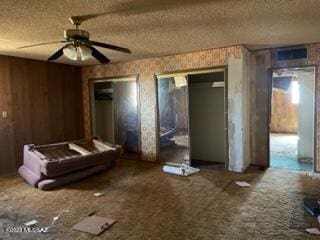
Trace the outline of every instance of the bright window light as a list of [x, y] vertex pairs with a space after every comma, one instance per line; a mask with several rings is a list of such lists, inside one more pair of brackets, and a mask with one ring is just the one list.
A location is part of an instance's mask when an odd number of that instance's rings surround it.
[[299, 104], [299, 98], [300, 100], [299, 91], [299, 85], [298, 81], [292, 81], [291, 91], [292, 95], [292, 99], [291, 100], [293, 104]]

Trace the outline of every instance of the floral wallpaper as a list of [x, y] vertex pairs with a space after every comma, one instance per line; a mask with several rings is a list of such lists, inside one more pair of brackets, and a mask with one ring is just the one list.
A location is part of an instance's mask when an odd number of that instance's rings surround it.
[[152, 161], [156, 161], [156, 122], [157, 118], [156, 113], [156, 84], [154, 74], [160, 73], [194, 69], [205, 68], [220, 66], [224, 66], [228, 64], [228, 59], [232, 57], [238, 59], [242, 57], [244, 47], [240, 46], [232, 46], [230, 47], [220, 48], [175, 55], [149, 59], [136, 60], [128, 62], [91, 66], [82, 68], [83, 93], [84, 109], [84, 115], [85, 133], [86, 137], [90, 136], [91, 132], [90, 105], [89, 94], [89, 87], [88, 80], [93, 78], [98, 78], [123, 76], [135, 74], [139, 75], [140, 108], [141, 126], [141, 142], [142, 160]]

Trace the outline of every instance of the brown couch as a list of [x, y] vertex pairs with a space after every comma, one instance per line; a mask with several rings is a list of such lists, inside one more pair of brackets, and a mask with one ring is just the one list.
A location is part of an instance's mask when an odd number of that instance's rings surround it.
[[121, 151], [121, 147], [117, 145], [112, 145], [102, 141], [97, 138], [92, 138], [88, 140], [82, 140], [45, 145], [38, 146], [30, 145], [24, 145], [24, 157], [23, 164], [19, 169], [19, 173], [27, 182], [33, 186], [43, 190], [48, 190], [64, 184], [84, 178], [95, 173], [112, 167], [120, 156]]

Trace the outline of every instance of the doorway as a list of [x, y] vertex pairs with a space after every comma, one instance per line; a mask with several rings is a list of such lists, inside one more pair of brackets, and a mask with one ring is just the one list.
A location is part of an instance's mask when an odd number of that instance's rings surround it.
[[188, 75], [189, 91], [189, 119], [191, 154], [191, 162], [192, 166], [198, 167], [220, 169], [225, 169], [226, 149], [225, 102], [224, 71], [220, 72], [199, 74], [192, 74]]
[[171, 164], [178, 164], [185, 163], [196, 167], [218, 169], [225, 169], [227, 166], [227, 122], [226, 89], [225, 87], [226, 73], [224, 68], [180, 73], [156, 75], [157, 83], [158, 126], [158, 156], [160, 161]]
[[92, 135], [100, 137], [104, 141], [114, 144], [121, 145], [123, 148], [123, 153], [122, 157], [136, 160], [140, 159], [140, 127], [139, 120], [138, 97], [138, 87], [136, 75], [131, 77], [93, 80], [90, 83], [91, 108], [92, 126]]
[[270, 104], [269, 145], [269, 164], [271, 167], [295, 170], [300, 171], [313, 171], [314, 165], [314, 158], [315, 154], [314, 147], [315, 97], [315, 67], [302, 67], [300, 68], [285, 68], [272, 70], [272, 83]]

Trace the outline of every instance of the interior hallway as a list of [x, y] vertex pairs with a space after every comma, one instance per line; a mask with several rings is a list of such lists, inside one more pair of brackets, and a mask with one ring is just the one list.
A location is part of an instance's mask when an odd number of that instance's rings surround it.
[[[301, 173], [272, 168], [264, 172], [251, 168], [245, 175], [221, 171], [203, 170], [198, 174], [188, 177], [183, 177], [166, 174], [161, 171], [161, 165], [143, 162], [126, 161], [122, 160], [114, 170], [87, 179], [52, 191], [45, 192], [32, 188], [18, 176], [6, 177], [1, 177], [0, 193], [0, 219], [4, 227], [15, 223], [19, 226], [28, 220], [37, 219], [40, 226], [46, 226], [62, 210], [69, 209], [70, 212], [61, 216], [51, 233], [8, 233], [0, 232], [0, 239], [92, 239], [92, 235], [72, 231], [72, 226], [82, 218], [94, 211], [99, 215], [112, 217], [118, 220], [116, 224], [95, 239], [140, 239], [209, 239], [227, 240], [268, 239], [319, 239], [306, 234], [304, 229], [316, 226], [313, 218], [302, 208], [302, 200], [306, 197], [320, 198], [319, 178], [312, 178]], [[233, 183], [237, 180], [247, 181], [253, 186], [248, 188], [241, 188]], [[99, 191], [105, 192], [105, 197], [96, 197], [92, 194]]]
[[302, 171], [313, 171], [313, 163], [298, 161], [297, 154], [297, 146], [298, 136], [295, 134], [285, 134], [272, 133], [270, 136], [270, 165], [271, 167], [287, 169]]

